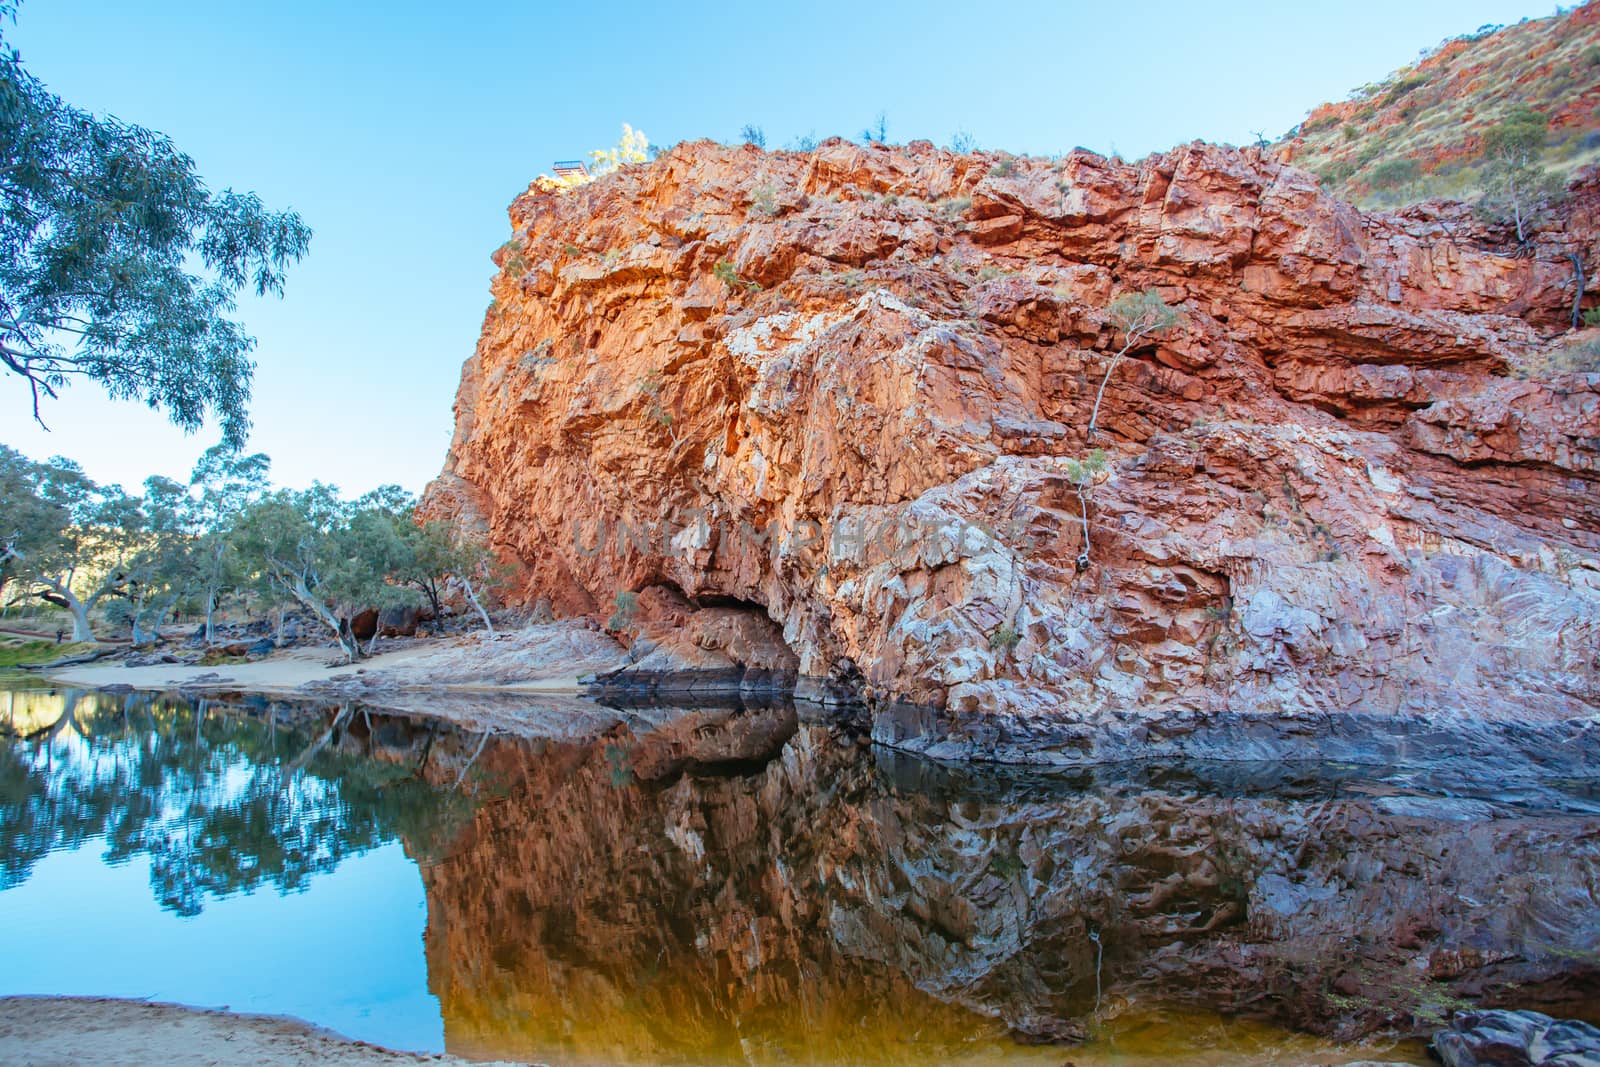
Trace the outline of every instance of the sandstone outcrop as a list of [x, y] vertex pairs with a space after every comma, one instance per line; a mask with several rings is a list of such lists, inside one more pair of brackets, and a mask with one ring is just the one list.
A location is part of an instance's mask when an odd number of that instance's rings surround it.
[[[479, 345], [464, 367], [451, 452], [426, 507], [479, 529], [522, 570], [520, 597], [605, 621], [648, 653], [687, 642], [722, 669], [798, 675], [802, 695], [870, 698], [879, 741], [954, 756], [1061, 763], [1124, 754], [1142, 738], [1234, 713], [1306, 721], [1351, 713], [1516, 722], [1592, 717], [1600, 705], [1600, 375], [1518, 376], [1553, 347], [1571, 343], [1572, 254], [1596, 264], [1595, 187], [1581, 185], [1535, 256], [1513, 256], [1460, 205], [1429, 203], [1390, 214], [1365, 214], [1322, 193], [1312, 176], [1258, 152], [1192, 144], [1131, 164], [1079, 150], [1056, 161], [830, 141], [808, 154], [689, 143], [575, 191], [519, 196]], [[1109, 379], [1094, 441], [1085, 439], [1091, 405], [1122, 335], [1105, 312], [1116, 295], [1149, 290], [1183, 311], [1182, 323], [1134, 348]], [[1078, 463], [1097, 448], [1108, 457], [1083, 506]]]

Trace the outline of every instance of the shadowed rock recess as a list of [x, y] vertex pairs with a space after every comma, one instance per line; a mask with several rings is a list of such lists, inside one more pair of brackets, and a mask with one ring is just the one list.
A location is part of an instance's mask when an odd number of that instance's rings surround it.
[[[1574, 297], [1570, 252], [1594, 264], [1600, 187], [1581, 183], [1533, 256], [1516, 256], [1463, 205], [1432, 202], [1389, 214], [1366, 214], [1321, 192], [1312, 176], [1259, 152], [1190, 144], [1132, 165], [1079, 150], [1057, 161], [832, 141], [807, 154], [687, 143], [576, 191], [519, 196], [478, 349], [463, 369], [454, 442], [427, 508], [481, 530], [522, 569], [518, 597], [609, 622], [639, 659], [611, 685], [781, 688], [795, 681], [802, 697], [868, 700], [878, 741], [942, 756], [1059, 763], [1204, 749], [1212, 726], [1256, 731], [1257, 755], [1294, 751], [1343, 720], [1526, 728], [1591, 717], [1600, 701], [1600, 506], [1600, 375], [1519, 378], [1515, 369], [1564, 343]], [[1096, 391], [1124, 337], [1105, 312], [1116, 295], [1152, 290], [1184, 313], [1180, 324], [1135, 346], [1110, 376], [1093, 441], [1085, 438]], [[1076, 463], [1099, 448], [1108, 462], [1087, 494], [1088, 565]]]

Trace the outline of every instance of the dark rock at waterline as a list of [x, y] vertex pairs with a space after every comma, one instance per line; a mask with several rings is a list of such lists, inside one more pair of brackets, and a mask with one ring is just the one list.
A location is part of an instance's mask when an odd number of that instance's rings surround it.
[[1600, 1029], [1578, 1020], [1559, 1020], [1535, 1011], [1483, 1010], [1458, 1012], [1454, 1017], [1450, 1028], [1435, 1035], [1432, 1046], [1446, 1067], [1600, 1067]]
[[654, 670], [631, 667], [598, 676], [586, 686], [590, 694], [601, 699], [653, 697], [702, 698], [731, 694], [758, 696], [775, 696], [789, 693], [794, 689], [795, 677], [794, 672], [737, 665], [711, 669]]

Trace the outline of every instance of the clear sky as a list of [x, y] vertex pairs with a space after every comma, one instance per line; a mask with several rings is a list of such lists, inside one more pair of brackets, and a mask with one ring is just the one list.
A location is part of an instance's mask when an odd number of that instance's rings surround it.
[[[1050, 155], [1079, 145], [1132, 157], [1194, 139], [1244, 144], [1257, 129], [1277, 137], [1316, 104], [1383, 76], [1445, 37], [1554, 11], [1548, 0], [1433, 0], [1044, 2], [582, 3], [376, 0], [24, 0], [12, 36], [28, 68], [67, 101], [166, 132], [193, 157], [210, 186], [257, 190], [269, 206], [297, 208], [316, 232], [308, 259], [290, 273], [286, 300], [244, 303], [245, 326], [259, 339], [251, 448], [271, 454], [278, 482], [299, 487], [319, 478], [356, 493], [389, 481], [417, 491], [438, 471], [451, 434], [453, 393], [488, 304], [489, 254], [510, 235], [504, 208], [549, 162], [613, 144], [626, 120], [662, 144], [703, 137], [732, 141], [746, 122], [763, 127], [771, 148], [806, 134], [855, 136], [882, 111], [892, 141], [947, 140], [961, 128], [986, 148]], [[110, 403], [84, 384], [47, 409], [48, 435], [29, 423], [21, 379], [0, 377], [0, 440], [37, 457], [58, 453], [79, 459], [93, 477], [136, 487], [148, 473], [184, 476], [217, 432], [186, 437], [140, 406]]]

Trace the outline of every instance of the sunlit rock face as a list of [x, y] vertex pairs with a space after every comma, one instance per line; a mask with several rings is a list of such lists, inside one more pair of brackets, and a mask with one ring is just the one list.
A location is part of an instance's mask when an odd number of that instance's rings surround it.
[[[1322, 193], [1311, 176], [1257, 152], [1191, 144], [1131, 165], [1078, 150], [1057, 161], [829, 142], [809, 154], [688, 143], [577, 191], [519, 196], [479, 345], [463, 369], [454, 442], [427, 506], [480, 528], [523, 570], [522, 599], [607, 620], [641, 640], [651, 668], [798, 674], [804, 694], [864, 693], [886, 710], [898, 699], [921, 710], [880, 715], [879, 740], [947, 755], [1059, 763], [1085, 759], [1084, 732], [1108, 728], [1123, 739], [1227, 711], [1285, 718], [1360, 713], [1528, 721], [1590, 715], [1600, 703], [1600, 504], [1600, 376], [1521, 380], [1512, 368], [1560, 343], [1574, 297], [1569, 252], [1595, 262], [1595, 190], [1584, 186], [1533, 257], [1506, 255], [1460, 204], [1367, 215]], [[1109, 379], [1094, 441], [1086, 440], [1090, 409], [1121, 336], [1104, 313], [1115, 295], [1152, 289], [1184, 312], [1181, 324], [1133, 350]], [[1090, 493], [1088, 553], [1071, 462], [1100, 447], [1109, 467]], [[685, 606], [724, 613], [705, 625], [684, 621]]]
[[[839, 731], [776, 709], [744, 714], [704, 711], [638, 735], [622, 727], [591, 743], [490, 742], [478, 765], [498, 791], [442, 860], [426, 865], [429, 970], [452, 1052], [573, 1062], [901, 1062], [911, 1048], [939, 1061], [1010, 1033], [1034, 1040], [1080, 1036], [1152, 1007], [1228, 1013], [1346, 1038], [1384, 1026], [1425, 1034], [1466, 997], [1593, 1015], [1600, 962], [1600, 827], [1591, 798], [1499, 768], [1492, 789], [1475, 777], [1425, 785], [1415, 775], [1338, 768], [1199, 765], [1079, 772], [1069, 778], [961, 772], [879, 748], [866, 752]], [[1174, 1048], [1193, 1055], [1201, 1040], [1196, 1031]]]

